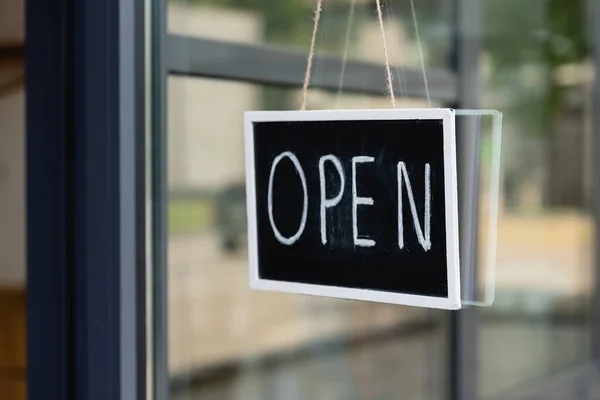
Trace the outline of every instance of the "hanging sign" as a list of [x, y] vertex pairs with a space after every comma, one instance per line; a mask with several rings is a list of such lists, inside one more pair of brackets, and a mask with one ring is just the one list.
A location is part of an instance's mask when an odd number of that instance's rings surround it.
[[249, 236], [250, 286], [259, 289], [447, 309], [460, 309], [457, 191], [454, 111], [449, 109], [393, 109], [386, 110], [247, 112], [245, 118], [247, 207]]

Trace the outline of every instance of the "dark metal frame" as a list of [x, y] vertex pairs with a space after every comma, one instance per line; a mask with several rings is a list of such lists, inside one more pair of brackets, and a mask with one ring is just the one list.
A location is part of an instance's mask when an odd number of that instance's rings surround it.
[[[458, 77], [456, 109], [480, 109], [480, 71], [482, 4], [482, 0], [454, 0], [454, 49], [452, 63], [454, 70]], [[475, 271], [474, 264], [476, 252], [476, 234], [469, 234], [477, 231], [475, 218], [469, 218], [466, 211], [469, 206], [476, 209], [477, 203], [477, 183], [469, 179], [473, 167], [477, 165], [478, 145], [477, 127], [471, 126], [473, 119], [459, 118], [457, 122], [457, 139], [459, 186], [459, 225], [461, 238], [469, 237], [470, 240], [461, 240], [460, 251], [467, 256], [461, 259], [461, 282], [469, 282], [474, 278], [467, 276]], [[469, 400], [478, 398], [477, 375], [477, 345], [478, 341], [477, 322], [478, 308], [468, 307], [459, 311], [453, 312], [450, 317], [450, 356], [449, 377], [450, 397], [454, 399]], [[473, 197], [465, 198], [470, 192]]]
[[145, 5], [143, 0], [32, 0], [27, 2], [27, 218], [28, 393], [30, 399], [145, 399], [146, 395], [145, 188]]
[[65, 81], [69, 73], [69, 48], [66, 28], [69, 15], [66, 1], [30, 0], [27, 5], [26, 106], [28, 120], [26, 146], [27, 168], [27, 290], [27, 367], [28, 395], [31, 400], [44, 399], [55, 400], [73, 398], [73, 352], [72, 315], [73, 311], [72, 286], [73, 266], [70, 248], [73, 235], [68, 211], [72, 206], [71, 198], [65, 194], [71, 189], [68, 176], [72, 137], [70, 122], [71, 95]]
[[151, 154], [151, 206], [152, 268], [150, 272], [152, 284], [152, 308], [151, 312], [152, 324], [152, 332], [150, 349], [152, 354], [152, 394], [151, 399], [161, 400], [169, 398], [168, 345], [168, 326], [167, 303], [168, 296], [167, 251], [167, 192], [167, 138], [166, 134], [167, 124], [166, 118], [167, 112], [166, 86], [167, 82], [165, 34], [166, 30], [167, 6], [167, 0], [151, 0], [151, 47], [150, 51], [152, 63], [151, 84], [151, 125], [150, 140], [152, 149]]

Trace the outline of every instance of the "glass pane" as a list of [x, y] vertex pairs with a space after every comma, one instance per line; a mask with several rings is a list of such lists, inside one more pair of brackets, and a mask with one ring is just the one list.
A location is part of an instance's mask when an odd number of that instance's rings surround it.
[[[276, 45], [296, 48], [304, 51], [308, 49], [313, 28], [313, 12], [317, 0], [170, 0], [168, 10], [168, 32], [175, 34], [188, 35], [243, 43]], [[391, 63], [398, 66], [421, 67], [419, 41], [422, 47], [426, 67], [448, 66], [450, 62], [452, 10], [452, 2], [441, 0], [414, 0], [419, 33], [417, 37], [412, 14], [410, 0], [381, 1], [383, 6], [384, 26]], [[359, 0], [324, 0], [316, 45], [316, 53], [340, 56], [346, 53], [350, 59], [380, 62], [384, 60], [380, 29], [373, 1]]]
[[482, 55], [489, 67], [485, 79], [484, 106], [504, 111], [503, 186], [499, 223], [496, 301], [491, 308], [483, 310], [479, 328], [480, 387], [482, 398], [489, 398], [511, 392], [536, 380], [590, 360], [591, 339], [590, 318], [594, 273], [594, 246], [596, 239], [591, 200], [592, 150], [591, 139], [597, 129], [592, 123], [593, 65], [590, 58], [585, 5], [592, 2], [570, 0], [545, 2], [510, 0], [489, 0], [484, 3], [484, 51]]
[[[170, 77], [168, 81], [168, 129], [169, 233], [168, 238], [169, 324], [168, 328], [169, 362], [173, 399], [397, 399], [400, 392], [407, 399], [444, 399], [448, 369], [446, 322], [443, 313], [415, 308], [287, 294], [253, 291], [249, 290], [246, 239], [243, 133], [243, 112], [248, 110], [280, 108], [296, 109], [300, 99], [299, 90], [281, 89], [248, 84], [204, 79]], [[339, 102], [342, 107], [367, 108], [389, 107], [388, 99], [355, 95], [342, 97]], [[309, 97], [309, 107], [317, 108], [336, 102], [336, 94], [314, 91]], [[423, 107], [422, 102], [404, 100], [402, 106]]]

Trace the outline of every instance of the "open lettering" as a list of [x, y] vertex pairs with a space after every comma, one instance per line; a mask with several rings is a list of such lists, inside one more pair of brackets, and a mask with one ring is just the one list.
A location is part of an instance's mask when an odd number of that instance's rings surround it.
[[[289, 246], [294, 244], [301, 236], [306, 225], [308, 208], [308, 192], [305, 173], [296, 156], [289, 150], [278, 155], [271, 164], [268, 186], [268, 214], [271, 227], [276, 238], [280, 243]], [[407, 199], [413, 227], [419, 243], [425, 252], [431, 250], [431, 168], [429, 163], [424, 163], [424, 183], [422, 224], [417, 211], [417, 205], [411, 183], [411, 179], [405, 162], [399, 161], [396, 166], [397, 180], [397, 241], [399, 249], [405, 249], [405, 204]], [[289, 237], [283, 236], [277, 227], [273, 215], [273, 180], [278, 164], [284, 158], [289, 158], [293, 163], [302, 185], [303, 195], [303, 207], [298, 229], [296, 233]], [[318, 163], [320, 198], [320, 238], [323, 245], [328, 244], [327, 212], [339, 205], [344, 195], [346, 186], [346, 176], [340, 159], [332, 154], [321, 156]], [[352, 225], [354, 246], [363, 247], [371, 247], [376, 246], [375, 240], [359, 234], [359, 215], [360, 207], [374, 206], [376, 200], [371, 197], [366, 197], [359, 195], [357, 187], [357, 169], [363, 164], [375, 162], [375, 157], [362, 155], [351, 158]], [[326, 169], [334, 167], [340, 180], [339, 188], [335, 194], [327, 194], [328, 183], [326, 177]]]

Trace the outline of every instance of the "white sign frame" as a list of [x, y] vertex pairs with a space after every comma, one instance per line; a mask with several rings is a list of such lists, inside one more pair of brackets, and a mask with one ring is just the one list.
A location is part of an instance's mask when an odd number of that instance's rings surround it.
[[[456, 152], [455, 133], [455, 114], [453, 109], [432, 109], [340, 110], [280, 111], [249, 111], [244, 114], [246, 182], [248, 230], [249, 272], [249, 282], [252, 289], [376, 302], [450, 310], [461, 309], [458, 213]], [[260, 279], [258, 272], [258, 248], [256, 202], [254, 134], [253, 127], [254, 122], [324, 121], [379, 120], [416, 120], [443, 120], [443, 141], [444, 163], [447, 273], [448, 297], [438, 297], [362, 289]]]

